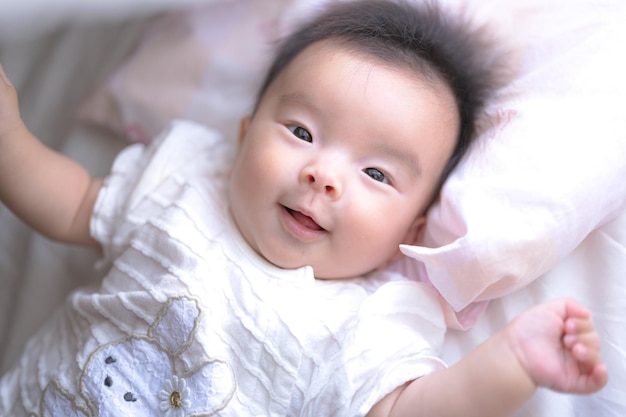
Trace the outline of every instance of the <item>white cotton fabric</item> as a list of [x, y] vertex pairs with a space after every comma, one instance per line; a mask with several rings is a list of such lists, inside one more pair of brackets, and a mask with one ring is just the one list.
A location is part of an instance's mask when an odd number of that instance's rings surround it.
[[110, 268], [99, 289], [75, 291], [65, 305], [29, 343], [18, 365], [0, 380], [0, 416], [101, 416], [139, 415], [166, 416], [205, 415], [232, 416], [361, 416], [395, 387], [445, 366], [438, 356], [445, 329], [438, 297], [430, 286], [402, 279], [390, 272], [344, 281], [317, 281], [310, 266], [294, 270], [282, 270], [266, 262], [247, 246], [232, 223], [227, 206], [227, 175], [233, 148], [213, 132], [192, 123], [179, 121], [149, 147], [134, 144], [119, 156], [99, 196], [92, 222], [92, 234], [104, 247], [103, 267]]

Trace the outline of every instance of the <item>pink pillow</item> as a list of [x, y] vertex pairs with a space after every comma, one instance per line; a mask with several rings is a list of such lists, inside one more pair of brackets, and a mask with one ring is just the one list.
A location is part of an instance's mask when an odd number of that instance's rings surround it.
[[626, 208], [626, 118], [624, 109], [626, 61], [618, 51], [626, 42], [625, 5], [618, 0], [600, 7], [589, 2], [575, 1], [565, 4], [556, 2], [522, 2], [516, 7], [507, 2], [514, 25], [507, 25], [504, 19], [501, 30], [515, 50], [520, 70], [515, 79], [489, 107], [493, 125], [482, 133], [465, 159], [445, 183], [439, 202], [433, 206], [428, 215], [425, 247], [407, 246], [401, 248], [404, 254], [423, 263], [427, 277], [456, 311], [461, 311], [476, 302], [495, 298], [515, 291], [545, 273], [571, 252], [590, 232], [614, 218]]

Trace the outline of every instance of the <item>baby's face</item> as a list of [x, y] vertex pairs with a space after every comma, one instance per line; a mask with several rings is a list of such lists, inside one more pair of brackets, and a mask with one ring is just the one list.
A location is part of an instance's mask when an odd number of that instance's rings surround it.
[[311, 264], [317, 278], [342, 278], [360, 275], [383, 265], [396, 254], [400, 243], [413, 243], [424, 222], [424, 212], [433, 194], [439, 177], [452, 152], [458, 131], [459, 120], [453, 96], [443, 84], [436, 81], [425, 82], [407, 73], [354, 53], [328, 40], [310, 46], [294, 59], [269, 87], [253, 117], [242, 122], [240, 148], [232, 171], [230, 200], [233, 217], [245, 240], [268, 261], [283, 268], [295, 268]]

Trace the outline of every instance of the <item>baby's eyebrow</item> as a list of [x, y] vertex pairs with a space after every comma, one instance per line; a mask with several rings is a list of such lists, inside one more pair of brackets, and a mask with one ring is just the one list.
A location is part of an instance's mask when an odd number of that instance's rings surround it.
[[320, 110], [309, 97], [302, 93], [296, 92], [291, 93], [286, 93], [279, 96], [279, 101], [282, 103], [287, 103], [298, 104], [303, 105], [314, 111], [319, 112]]
[[393, 146], [388, 143], [388, 141], [382, 139], [376, 142], [375, 150], [398, 161], [405, 166], [417, 177], [421, 176], [421, 165], [418, 159], [411, 154], [403, 150]]

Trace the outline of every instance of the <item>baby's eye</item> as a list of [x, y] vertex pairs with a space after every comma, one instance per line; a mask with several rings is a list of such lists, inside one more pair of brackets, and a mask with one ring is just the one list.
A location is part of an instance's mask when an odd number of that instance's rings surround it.
[[292, 125], [293, 126], [288, 126], [288, 128], [294, 135], [300, 139], [310, 143], [312, 142], [312, 137], [310, 133], [304, 128], [300, 126]]
[[375, 168], [367, 168], [363, 170], [363, 172], [376, 181], [388, 184], [389, 182], [387, 178], [384, 173], [379, 170]]

